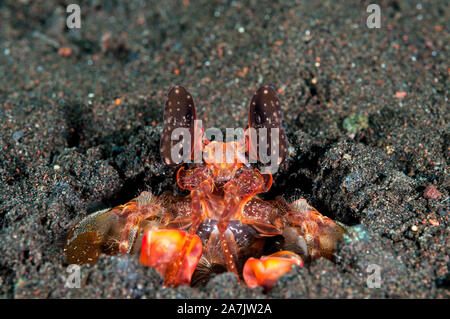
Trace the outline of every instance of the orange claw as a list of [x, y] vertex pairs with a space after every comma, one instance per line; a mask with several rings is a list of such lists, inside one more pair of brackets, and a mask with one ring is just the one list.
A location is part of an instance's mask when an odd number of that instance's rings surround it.
[[[149, 230], [143, 237], [141, 249], [141, 264], [146, 266], [155, 268], [167, 281], [166, 274], [168, 268], [173, 267], [172, 263], [176, 260], [179, 253], [183, 250], [184, 244], [188, 236], [185, 231], [166, 229]], [[178, 276], [175, 280], [177, 284], [182, 284], [189, 285], [193, 274], [201, 257], [203, 248], [200, 238], [196, 235], [194, 235], [188, 246], [179, 266]]]
[[290, 251], [281, 251], [270, 255], [261, 257], [260, 259], [250, 258], [245, 263], [243, 271], [243, 277], [248, 287], [253, 288], [259, 286], [263, 287], [267, 291], [272, 289], [278, 279], [290, 271], [294, 264], [302, 267], [304, 264], [300, 256]]

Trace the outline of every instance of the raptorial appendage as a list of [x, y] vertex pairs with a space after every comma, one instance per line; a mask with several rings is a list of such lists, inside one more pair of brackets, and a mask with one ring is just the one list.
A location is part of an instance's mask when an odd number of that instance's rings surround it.
[[164, 210], [157, 199], [149, 192], [142, 192], [140, 196], [125, 204], [110, 209], [106, 209], [93, 213], [74, 226], [68, 235], [64, 247], [64, 251], [67, 257], [67, 262], [71, 264], [95, 264], [98, 260], [99, 254], [115, 255], [121, 253], [133, 254], [140, 248], [140, 240], [145, 230], [151, 227], [156, 227], [164, 223], [163, 214]]

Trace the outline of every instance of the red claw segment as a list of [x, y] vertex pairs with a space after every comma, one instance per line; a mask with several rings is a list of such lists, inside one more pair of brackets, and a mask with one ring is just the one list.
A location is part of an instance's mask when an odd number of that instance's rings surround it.
[[244, 266], [243, 273], [244, 280], [249, 287], [252, 288], [259, 286], [263, 287], [267, 291], [272, 289], [278, 279], [290, 271], [293, 265], [297, 265], [303, 267], [304, 263], [300, 256], [290, 251], [281, 251], [268, 256], [264, 256], [259, 259], [251, 258], [248, 259]]
[[[177, 258], [178, 254], [182, 252], [185, 243], [188, 238], [186, 232], [179, 230], [165, 229], [149, 230], [143, 237], [141, 249], [141, 263], [146, 266], [155, 268], [167, 281], [166, 274], [168, 268], [176, 266], [172, 264]], [[200, 238], [195, 234], [187, 247], [178, 272], [178, 276], [175, 280], [177, 284], [189, 285], [193, 274], [202, 255], [203, 247]]]

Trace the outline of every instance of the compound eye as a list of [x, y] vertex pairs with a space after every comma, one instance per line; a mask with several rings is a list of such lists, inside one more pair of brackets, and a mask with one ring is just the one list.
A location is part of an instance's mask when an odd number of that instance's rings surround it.
[[257, 90], [252, 99], [249, 109], [249, 153], [252, 158], [262, 161], [261, 154], [266, 154], [269, 158], [273, 155], [278, 154], [277, 164], [279, 164], [286, 158], [287, 152], [287, 140], [282, 125], [281, 105], [275, 90], [269, 86], [263, 86]]
[[195, 105], [191, 94], [184, 88], [180, 86], [175, 86], [169, 91], [164, 110], [164, 126], [160, 144], [160, 154], [162, 159], [167, 165], [174, 166], [181, 164], [193, 158], [194, 150], [195, 133], [197, 133], [195, 129], [195, 121], [197, 117]]

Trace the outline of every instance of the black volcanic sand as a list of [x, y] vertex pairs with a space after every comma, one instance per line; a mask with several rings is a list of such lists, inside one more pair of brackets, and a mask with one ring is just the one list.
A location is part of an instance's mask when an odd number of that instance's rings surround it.
[[[7, 298], [144, 298], [215, 298], [219, 297], [284, 298], [450, 298], [449, 289], [449, 124], [448, 91], [449, 12], [447, 1], [380, 1], [382, 17], [381, 29], [366, 28], [366, 4], [355, 1], [285, 1], [276, 5], [271, 1], [184, 1], [179, 3], [159, 1], [144, 6], [143, 1], [81, 1], [82, 27], [77, 32], [65, 29], [65, 1], [0, 1], [0, 295]], [[290, 156], [274, 177], [274, 187], [263, 197], [272, 198], [282, 194], [289, 199], [304, 197], [324, 214], [352, 227], [337, 251], [335, 261], [319, 260], [307, 268], [296, 269], [280, 280], [269, 294], [239, 285], [230, 274], [215, 275], [204, 288], [163, 288], [161, 278], [154, 270], [141, 266], [136, 258], [102, 256], [95, 266], [82, 266], [82, 289], [63, 288], [67, 265], [62, 254], [62, 243], [70, 227], [92, 212], [126, 202], [146, 189], [158, 194], [166, 190], [176, 191], [175, 171], [161, 164], [158, 149], [165, 95], [175, 83], [187, 87], [197, 100], [198, 112], [206, 126], [244, 127], [248, 105], [255, 88], [268, 83], [279, 91], [285, 119], [285, 127], [290, 143]], [[381, 266], [381, 288], [368, 288], [369, 265]]]

